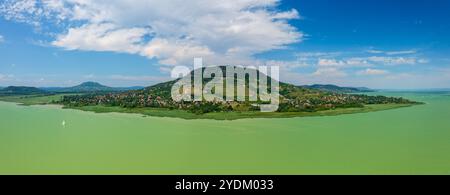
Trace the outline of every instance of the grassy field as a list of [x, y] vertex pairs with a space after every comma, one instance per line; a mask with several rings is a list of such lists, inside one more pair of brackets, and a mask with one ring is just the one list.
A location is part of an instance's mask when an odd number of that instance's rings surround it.
[[[165, 117], [169, 117], [187, 119], [204, 119], [227, 120], [233, 120], [249, 118], [290, 118], [295, 117], [318, 116], [331, 116], [345, 114], [361, 113], [385, 110], [413, 106], [409, 104], [380, 104], [376, 105], [367, 105], [361, 108], [345, 108], [314, 112], [274, 112], [270, 113], [256, 112], [220, 112], [201, 114], [196, 114], [182, 110], [173, 110], [158, 108], [124, 108], [120, 107], [98, 106], [70, 107], [63, 107], [66, 109], [74, 109], [98, 113], [110, 113], [114, 112], [119, 113], [128, 113], [141, 114], [144, 116]], [[13, 102], [23, 105], [38, 105], [51, 104], [52, 102], [60, 100], [62, 97], [71, 94], [60, 94], [56, 95], [45, 95], [23, 96], [6, 96], [0, 97], [0, 101]]]

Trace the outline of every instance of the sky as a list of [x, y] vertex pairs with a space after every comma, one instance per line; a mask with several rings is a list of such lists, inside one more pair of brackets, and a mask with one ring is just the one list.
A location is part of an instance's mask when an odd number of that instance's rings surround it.
[[0, 2], [0, 86], [20, 85], [25, 86], [71, 86], [87, 81], [96, 81], [109, 86], [147, 86], [170, 79], [170, 70], [175, 66], [182, 65], [192, 67], [194, 57], [202, 57], [206, 65], [280, 65], [280, 80], [299, 85], [314, 84], [335, 84], [343, 86], [368, 87], [379, 89], [403, 89], [450, 88], [450, 1], [444, 0], [269, 0], [239, 0], [233, 1], [211, 0], [191, 0], [188, 4], [182, 0], [4, 0]]

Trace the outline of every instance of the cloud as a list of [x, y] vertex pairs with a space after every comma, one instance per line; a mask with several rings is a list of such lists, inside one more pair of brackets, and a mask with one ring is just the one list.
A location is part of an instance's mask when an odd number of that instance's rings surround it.
[[259, 64], [267, 66], [278, 66], [283, 69], [290, 70], [297, 68], [307, 67], [311, 66], [308, 62], [300, 60], [286, 61], [269, 60], [264, 62], [258, 63]]
[[368, 67], [384, 65], [411, 65], [428, 63], [429, 61], [425, 59], [414, 57], [400, 57], [380, 56], [373, 56], [369, 57], [355, 57], [339, 59], [326, 59], [318, 58], [317, 65], [321, 67], [339, 67], [343, 68], [356, 67]]
[[389, 73], [388, 71], [379, 69], [371, 69], [369, 68], [362, 71], [359, 71], [358, 74], [361, 75], [384, 75]]
[[[418, 54], [416, 50], [383, 51], [381, 50], [365, 50], [367, 51], [345, 52], [301, 52], [296, 54], [298, 59], [302, 59], [310, 63], [315, 64], [320, 67], [336, 67], [341, 68], [364, 67], [370, 67], [392, 65], [407, 65], [424, 64], [429, 63], [429, 60], [424, 58], [420, 58], [419, 55], [412, 55], [414, 54]], [[366, 54], [368, 53], [377, 54], [372, 56]]]
[[372, 66], [366, 58], [350, 58], [341, 60], [333, 59], [319, 59], [317, 64], [318, 66], [327, 67], [363, 67]]
[[59, 23], [64, 20], [68, 18], [70, 14], [70, 9], [65, 6], [65, 2], [70, 0], [63, 0], [65, 1], [57, 0], [4, 0], [0, 5], [0, 13], [8, 20], [12, 20], [33, 25], [40, 28], [42, 20], [50, 20], [56, 23]]
[[3, 43], [4, 42], [4, 38], [1, 34], [0, 36], [0, 43]]
[[418, 59], [417, 62], [421, 64], [425, 64], [431, 62], [427, 59], [426, 59], [420, 58], [422, 59]]
[[343, 54], [340, 52], [300, 52], [296, 54], [297, 57], [302, 58], [319, 57], [327, 57], [325, 58], [335, 57]]
[[383, 54], [384, 52], [385, 51], [377, 50], [367, 50], [368, 53], [375, 54]]
[[95, 78], [95, 75], [93, 74], [87, 74], [89, 75], [84, 75], [83, 78], [87, 79], [91, 79]]
[[344, 72], [336, 68], [320, 68], [316, 70], [312, 75], [318, 77], [344, 77], [348, 75]]
[[13, 79], [14, 77], [14, 75], [10, 74], [8, 75], [0, 74], [0, 81], [9, 81]]
[[347, 64], [345, 62], [341, 60], [339, 61], [335, 59], [319, 59], [318, 62], [318, 66], [343, 66]]
[[56, 40], [52, 42], [53, 45], [64, 48], [68, 50], [77, 50], [100, 51], [125, 52], [128, 53], [139, 53], [142, 49], [144, 45], [142, 43], [143, 36], [148, 33], [148, 30], [144, 28], [120, 28], [113, 24], [109, 23], [104, 23], [100, 24], [89, 24], [74, 28], [70, 28], [66, 34], [59, 35]]
[[450, 68], [442, 70], [444, 77], [449, 78], [450, 80]]
[[413, 65], [417, 63], [418, 63], [418, 59], [414, 57], [391, 57], [377, 56], [374, 56], [366, 58], [370, 61], [378, 63], [381, 63], [385, 65]]
[[191, 64], [194, 56], [206, 58], [210, 60], [221, 58], [221, 56], [216, 56], [214, 52], [207, 47], [198, 45], [190, 41], [183, 41], [162, 39], [158, 38], [155, 38], [151, 41], [143, 48], [142, 55], [152, 58], [156, 58], [160, 59], [160, 63], [167, 65], [177, 65], [185, 63]]
[[52, 43], [55, 46], [70, 50], [107, 51], [137, 54], [158, 59], [161, 64], [172, 65], [184, 65], [191, 64], [194, 57], [203, 57], [206, 63], [213, 64], [225, 64], [248, 63], [254, 62], [253, 55], [271, 50], [283, 48], [292, 43], [300, 42], [305, 35], [287, 22], [289, 20], [301, 18], [297, 10], [279, 11], [278, 6], [281, 0], [247, 0], [233, 1], [211, 0], [190, 0], [188, 4], [183, 0], [58, 0], [5, 0], [0, 7], [0, 13], [7, 19], [39, 26], [52, 22], [63, 30]]
[[413, 54], [417, 53], [417, 50], [408, 50], [394, 51], [390, 51], [374, 50], [367, 50], [368, 53], [374, 54], [378, 54], [395, 55], [400, 55]]
[[406, 50], [404, 51], [396, 51], [386, 52], [387, 55], [401, 55], [410, 54], [414, 54], [418, 52], [414, 50]]
[[108, 77], [113, 80], [128, 81], [140, 81], [155, 82], [159, 82], [166, 81], [170, 80], [170, 77], [156, 76], [139, 76], [121, 75], [112, 75]]
[[356, 67], [361, 67], [374, 66], [365, 58], [351, 58], [346, 60], [346, 64], [349, 66]]

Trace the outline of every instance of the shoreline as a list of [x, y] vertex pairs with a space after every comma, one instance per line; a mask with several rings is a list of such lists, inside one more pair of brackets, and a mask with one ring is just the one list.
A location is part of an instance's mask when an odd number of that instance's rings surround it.
[[172, 110], [157, 108], [138, 108], [130, 109], [118, 107], [96, 106], [74, 107], [62, 107], [62, 109], [69, 109], [101, 114], [106, 113], [136, 114], [138, 114], [144, 117], [173, 118], [188, 120], [209, 120], [228, 121], [248, 119], [269, 119], [273, 118], [280, 119], [310, 117], [322, 117], [355, 114], [377, 112], [410, 107], [422, 104], [376, 104], [374, 105], [366, 105], [361, 108], [342, 108], [331, 110], [312, 112], [274, 112], [270, 113], [254, 112], [220, 112], [208, 113], [199, 115], [182, 110]]
[[11, 103], [20, 106], [45, 106], [60, 109], [74, 110], [99, 114], [115, 113], [120, 114], [135, 115], [139, 117], [173, 118], [187, 120], [208, 120], [229, 121], [249, 119], [269, 119], [274, 118], [278, 119], [289, 118], [316, 117], [322, 117], [355, 114], [375, 112], [397, 109], [415, 106], [421, 104], [384, 104], [366, 105], [361, 108], [344, 108], [313, 112], [275, 112], [271, 113], [253, 112], [219, 112], [203, 114], [199, 115], [182, 110], [172, 110], [156, 108], [138, 108], [130, 109], [118, 107], [96, 106], [74, 107], [68, 107], [58, 104], [25, 104], [18, 102], [0, 100], [0, 102]]
[[138, 114], [142, 117], [151, 117], [174, 118], [189, 120], [212, 120], [229, 121], [243, 119], [259, 119], [282, 118], [295, 118], [306, 117], [329, 116], [335, 116], [347, 114], [352, 114], [374, 112], [410, 107], [416, 105], [422, 105], [420, 104], [378, 104], [364, 105], [364, 107], [356, 108], [341, 108], [312, 112], [272, 112], [268, 113], [258, 112], [214, 112], [202, 114], [197, 114], [182, 110], [173, 110], [162, 108], [152, 108], [148, 107], [140, 108], [128, 108], [104, 106], [97, 106], [69, 107], [59, 104], [52, 103], [53, 100], [57, 100], [60, 96], [37, 97], [37, 99], [34, 97], [26, 98], [18, 96], [11, 96], [9, 97], [0, 97], [0, 101], [15, 103], [20, 106], [28, 106], [39, 105], [54, 106], [59, 109], [68, 109], [77, 110], [95, 113], [113, 113], [134, 114]]

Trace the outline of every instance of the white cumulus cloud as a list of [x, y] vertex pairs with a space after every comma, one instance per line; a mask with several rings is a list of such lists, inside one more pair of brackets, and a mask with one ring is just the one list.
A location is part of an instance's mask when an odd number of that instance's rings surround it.
[[0, 13], [7, 19], [41, 26], [51, 21], [53, 25], [57, 25], [63, 29], [55, 38], [52, 45], [71, 50], [106, 51], [130, 53], [158, 59], [162, 64], [170, 65], [191, 64], [194, 57], [204, 57], [206, 63], [248, 63], [254, 60], [253, 55], [270, 50], [282, 48], [302, 40], [303, 34], [297, 29], [288, 23], [288, 20], [301, 18], [297, 10], [279, 11], [278, 6], [281, 0], [244, 0], [234, 1], [212, 0], [164, 0], [64, 0], [6, 0], [0, 4]]
[[144, 45], [142, 43], [143, 36], [149, 32], [144, 28], [122, 28], [110, 23], [103, 23], [101, 24], [89, 24], [74, 28], [70, 28], [66, 34], [60, 35], [57, 38], [52, 44], [69, 50], [78, 50], [101, 51], [126, 52], [127, 53], [139, 53]]

